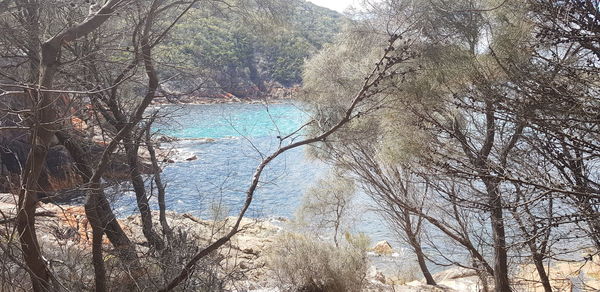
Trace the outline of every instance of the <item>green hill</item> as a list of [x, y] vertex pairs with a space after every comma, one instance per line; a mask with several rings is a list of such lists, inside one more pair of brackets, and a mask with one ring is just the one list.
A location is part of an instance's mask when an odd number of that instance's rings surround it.
[[256, 8], [254, 13], [238, 13], [234, 8], [222, 7], [209, 7], [194, 11], [175, 27], [169, 39], [159, 50], [159, 56], [169, 63], [179, 64], [176, 66], [162, 69], [162, 80], [177, 79], [166, 84], [168, 91], [188, 92], [192, 95], [201, 96], [214, 96], [225, 93], [230, 93], [238, 97], [252, 97], [266, 94], [271, 87], [290, 87], [300, 84], [302, 67], [306, 58], [317, 51], [337, 34], [344, 19], [342, 15], [336, 12], [302, 0], [295, 0], [280, 3], [267, 11]]

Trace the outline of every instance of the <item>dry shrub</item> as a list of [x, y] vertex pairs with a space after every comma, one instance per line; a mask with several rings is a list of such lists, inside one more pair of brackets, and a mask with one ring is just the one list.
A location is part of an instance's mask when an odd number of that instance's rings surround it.
[[[180, 228], [176, 228], [172, 238], [168, 243], [167, 249], [148, 255], [141, 260], [147, 271], [146, 279], [139, 284], [145, 286], [143, 290], [154, 290], [166, 286], [170, 280], [177, 276], [192, 257], [198, 253], [202, 246], [207, 243], [192, 234]], [[199, 262], [193, 272], [187, 280], [174, 290], [177, 291], [224, 291], [227, 283], [233, 280], [231, 276], [235, 272], [226, 269], [222, 263], [224, 259], [222, 255], [213, 252]]]
[[[206, 242], [179, 228], [175, 230], [167, 249], [162, 251], [154, 251], [138, 252], [144, 272], [131, 284], [127, 275], [128, 271], [121, 261], [116, 257], [111, 249], [106, 249], [104, 255], [108, 284], [111, 291], [154, 291], [165, 286], [174, 276], [178, 274], [191, 257], [195, 255]], [[42, 237], [44, 255], [49, 261], [49, 267], [53, 276], [52, 284], [56, 291], [94, 291], [94, 272], [91, 260], [91, 250], [81, 245], [65, 240], [61, 240], [50, 235]], [[0, 231], [0, 291], [31, 291], [31, 285], [29, 276], [25, 268], [19, 243], [14, 234], [8, 234]], [[223, 256], [217, 253], [212, 253], [198, 263], [195, 270], [185, 282], [175, 289], [175, 291], [223, 291], [228, 284], [240, 277], [237, 271], [227, 267], [223, 263]]]
[[341, 291], [360, 291], [366, 282], [367, 263], [365, 250], [362, 246], [348, 243], [337, 248], [332, 244], [306, 237], [298, 234], [286, 233], [277, 238], [268, 256], [268, 265], [278, 278], [280, 288], [285, 291], [329, 291], [334, 292]]

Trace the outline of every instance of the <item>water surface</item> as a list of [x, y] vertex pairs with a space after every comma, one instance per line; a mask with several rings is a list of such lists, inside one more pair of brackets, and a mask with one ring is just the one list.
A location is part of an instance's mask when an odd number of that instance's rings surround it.
[[[215, 208], [228, 215], [235, 215], [241, 207], [246, 197], [245, 193], [254, 171], [265, 155], [269, 155], [279, 147], [281, 140], [277, 137], [284, 137], [292, 133], [308, 119], [307, 115], [298, 107], [291, 104], [262, 105], [254, 104], [224, 104], [220, 105], [188, 105], [184, 107], [164, 106], [164, 111], [171, 112], [172, 119], [157, 126], [158, 131], [165, 135], [182, 139], [172, 144], [163, 143], [163, 147], [175, 147], [177, 163], [167, 164], [162, 175], [167, 185], [166, 202], [169, 210], [180, 212], [187, 212], [206, 218], [215, 214]], [[284, 153], [270, 164], [263, 173], [260, 184], [248, 214], [254, 217], [291, 217], [298, 205], [302, 195], [318, 177], [324, 173], [326, 167], [320, 162], [309, 159], [304, 148], [297, 148]], [[135, 211], [134, 194], [130, 192], [116, 202], [116, 209], [121, 214], [127, 214]], [[198, 138], [212, 138], [212, 143]], [[198, 159], [191, 161], [184, 160], [194, 156]], [[299, 134], [293, 137], [302, 138]]]
[[[161, 111], [172, 117], [156, 126], [160, 134], [182, 139], [174, 143], [163, 143], [162, 147], [173, 147], [177, 152], [174, 163], [166, 164], [162, 174], [163, 181], [167, 183], [166, 197], [167, 209], [179, 212], [187, 212], [202, 218], [212, 218], [216, 215], [237, 215], [246, 198], [246, 191], [254, 171], [265, 155], [269, 155], [280, 146], [281, 138], [293, 133], [310, 118], [300, 107], [290, 104], [261, 105], [257, 104], [220, 104], [212, 105], [161, 106]], [[305, 192], [321, 177], [327, 173], [328, 167], [322, 163], [310, 158], [304, 146], [286, 152], [271, 163], [264, 172], [247, 216], [261, 218], [292, 218]], [[375, 257], [374, 262], [379, 268], [396, 270], [397, 266], [413, 258], [397, 239], [397, 237], [370, 208], [374, 205], [364, 194], [358, 194], [352, 216], [356, 220], [351, 231], [366, 233], [373, 242], [387, 239], [400, 254], [396, 257]], [[135, 194], [126, 190], [115, 200], [115, 210], [119, 216], [126, 216], [136, 212]], [[292, 137], [296, 139], [304, 138], [301, 131]], [[154, 209], [158, 209], [155, 196], [151, 200]], [[194, 156], [198, 159], [191, 161], [184, 160]], [[200, 138], [211, 138], [210, 142]]]

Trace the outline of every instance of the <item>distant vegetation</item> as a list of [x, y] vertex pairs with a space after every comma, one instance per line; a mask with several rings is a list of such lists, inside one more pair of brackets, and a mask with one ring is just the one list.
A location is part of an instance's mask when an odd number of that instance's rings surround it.
[[301, 83], [302, 68], [306, 59], [332, 40], [339, 31], [344, 18], [340, 13], [301, 0], [297, 0], [279, 7], [270, 13], [278, 15], [274, 18], [255, 13], [251, 15], [237, 13], [234, 9], [213, 6], [192, 11], [176, 26], [170, 36], [162, 46], [160, 56], [170, 63], [178, 63], [182, 65], [162, 72], [165, 78], [182, 74], [194, 77], [187, 79], [177, 78], [172, 87], [179, 89], [183, 86], [190, 91], [202, 86], [205, 91], [214, 92], [222, 90], [240, 97], [244, 97], [267, 92], [268, 86], [283, 87], [290, 87]]

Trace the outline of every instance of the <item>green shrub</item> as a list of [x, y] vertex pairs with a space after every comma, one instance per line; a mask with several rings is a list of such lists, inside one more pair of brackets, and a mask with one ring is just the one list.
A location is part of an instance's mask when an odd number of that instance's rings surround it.
[[280, 288], [285, 291], [329, 291], [334, 292], [341, 291], [360, 291], [366, 282], [365, 278], [368, 266], [366, 260], [366, 254], [364, 249], [352, 244], [346, 244], [337, 248], [331, 244], [306, 237], [302, 235], [288, 233], [280, 236], [275, 242], [268, 256], [268, 265], [279, 281]]

